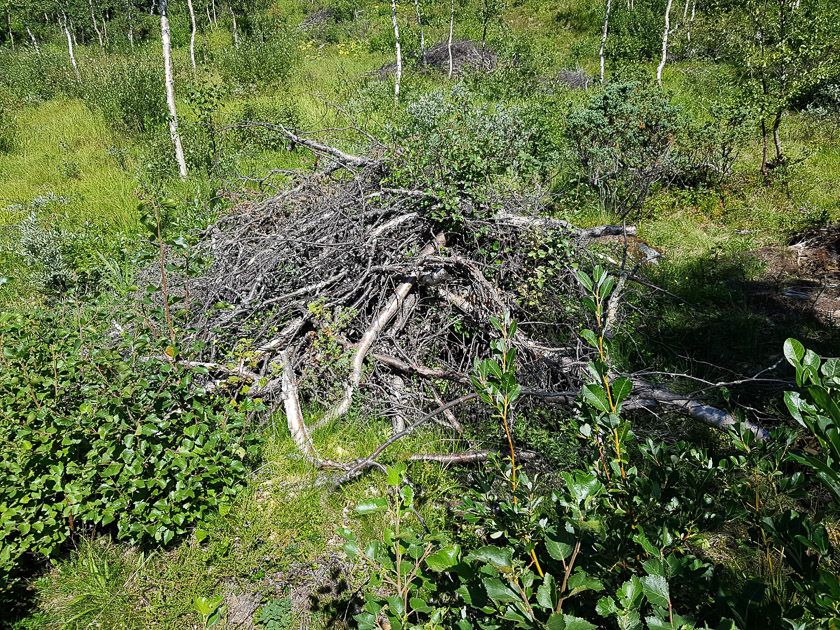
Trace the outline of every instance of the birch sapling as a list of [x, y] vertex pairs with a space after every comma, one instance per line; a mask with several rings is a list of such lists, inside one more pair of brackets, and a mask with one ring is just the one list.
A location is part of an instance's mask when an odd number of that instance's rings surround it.
[[400, 86], [402, 75], [402, 61], [400, 37], [397, 15], [397, 7], [396, 0], [391, 0], [391, 12], [392, 24], [395, 40], [396, 64], [395, 77], [394, 96], [395, 104], [399, 101]]
[[454, 28], [454, 17], [455, 13], [454, 4], [454, 0], [450, 0], [450, 16], [448, 38], [448, 78], [451, 79], [453, 75], [453, 52], [452, 48]]
[[189, 47], [191, 66], [194, 73], [196, 70], [195, 49], [196, 29], [197, 31], [196, 23], [196, 19], [192, 0], [187, 0], [187, 4], [191, 23], [190, 48]]
[[662, 86], [662, 73], [667, 61], [668, 42], [670, 30], [670, 13], [672, 5], [672, 0], [667, 0], [665, 12], [665, 22], [662, 41], [662, 50], [661, 59], [657, 69], [657, 82], [659, 86]]
[[171, 49], [171, 39], [167, 8], [168, 0], [160, 0], [161, 33], [165, 79], [166, 98], [169, 115], [169, 130], [174, 149], [180, 177], [184, 180], [187, 176], [187, 169], [181, 140], [178, 129], [178, 122], [175, 97]]
[[602, 34], [599, 53], [600, 73], [600, 80], [603, 84], [605, 77], [605, 50], [608, 34], [610, 14], [611, 12], [611, 0], [606, 0], [604, 21], [603, 23]]

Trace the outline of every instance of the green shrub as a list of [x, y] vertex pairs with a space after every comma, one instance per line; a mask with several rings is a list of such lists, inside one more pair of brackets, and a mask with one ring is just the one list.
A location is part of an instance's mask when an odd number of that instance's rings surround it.
[[218, 56], [217, 63], [226, 84], [238, 86], [242, 89], [254, 89], [281, 85], [286, 83], [297, 62], [296, 42], [289, 32], [264, 41], [249, 39], [242, 42], [238, 48], [228, 46]]
[[581, 178], [597, 193], [603, 207], [624, 217], [641, 211], [647, 199], [659, 190], [675, 184], [684, 186], [719, 185], [729, 177], [745, 132], [748, 113], [745, 108], [716, 104], [711, 106], [707, 123], [695, 123], [670, 101], [669, 96], [658, 87], [634, 81], [609, 83], [584, 105], [568, 117], [567, 133]]
[[17, 572], [39, 558], [55, 556], [69, 538], [94, 528], [113, 531], [119, 539], [142, 544], [166, 544], [192, 531], [193, 526], [215, 513], [225, 513], [245, 481], [248, 463], [257, 453], [257, 439], [246, 428], [246, 414], [254, 408], [253, 402], [237, 403], [197, 386], [203, 372], [168, 360], [139, 324], [128, 332], [110, 329], [109, 313], [96, 307], [56, 308], [49, 312], [3, 313], [0, 318], [0, 473], [5, 481], [0, 490], [0, 582], [9, 588]]
[[[405, 119], [391, 130], [394, 143], [402, 148], [394, 158], [392, 179], [396, 185], [428, 190], [445, 199], [465, 196], [479, 202], [486, 200], [489, 191], [503, 182], [509, 189], [545, 176], [553, 150], [540, 125], [536, 124], [534, 111], [524, 107], [500, 105], [495, 106], [476, 104], [470, 92], [458, 86], [449, 92], [436, 91], [407, 106]], [[458, 209], [453, 207], [451, 219], [458, 220]]]
[[155, 58], [141, 55], [126, 57], [112, 56], [85, 71], [81, 88], [83, 97], [89, 105], [100, 110], [108, 123], [113, 129], [123, 132], [141, 134], [162, 126], [168, 119], [168, 112], [165, 99], [165, 88], [159, 61]]
[[0, 86], [4, 87], [20, 102], [38, 102], [51, 99], [61, 95], [73, 96], [76, 92], [77, 85], [71, 69], [68, 56], [57, 49], [45, 46], [39, 54], [29, 50], [20, 50], [16, 51], [0, 50]]

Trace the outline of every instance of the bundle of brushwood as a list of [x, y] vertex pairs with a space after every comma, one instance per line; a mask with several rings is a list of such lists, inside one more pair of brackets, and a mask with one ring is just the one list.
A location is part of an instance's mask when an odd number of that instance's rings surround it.
[[[392, 187], [388, 159], [353, 155], [277, 127], [291, 142], [319, 154], [319, 170], [301, 175], [286, 191], [263, 202], [247, 204], [227, 214], [205, 232], [201, 247], [212, 262], [201, 277], [187, 279], [192, 306], [190, 327], [203, 350], [195, 362], [209, 369], [212, 380], [207, 387], [243, 388], [250, 395], [284, 407], [290, 431], [303, 455], [337, 481], [347, 480], [374, 466], [386, 447], [431, 420], [461, 434], [464, 415], [454, 412], [473, 398], [469, 375], [475, 360], [485, 357], [494, 332], [489, 318], [507, 312], [520, 323], [513, 341], [518, 350], [518, 378], [523, 387], [522, 405], [572, 405], [586, 380], [585, 365], [592, 358], [576, 334], [585, 325], [579, 305], [582, 295], [571, 264], [593, 265], [593, 244], [606, 236], [618, 242], [635, 232], [632, 227], [607, 225], [582, 229], [543, 214], [539, 196], [499, 195], [480, 203], [471, 198], [442, 199], [424, 188]], [[349, 462], [328, 461], [316, 453], [301, 408], [323, 409], [317, 424], [340, 422], [355, 408], [369, 417], [390, 417], [394, 435], [368, 457]], [[728, 413], [635, 378], [635, 391], [624, 408], [662, 406], [721, 427], [735, 422]], [[562, 243], [568, 264], [555, 265], [556, 274], [534, 291], [533, 243], [550, 239]], [[616, 271], [631, 282], [634, 271]], [[620, 309], [611, 306], [608, 313], [615, 319]], [[473, 454], [452, 461], [476, 461]], [[472, 409], [472, 422], [482, 415]]]

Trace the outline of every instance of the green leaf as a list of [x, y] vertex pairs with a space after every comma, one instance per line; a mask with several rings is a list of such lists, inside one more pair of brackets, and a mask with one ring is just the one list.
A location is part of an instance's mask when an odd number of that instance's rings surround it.
[[494, 601], [501, 603], [510, 603], [519, 601], [519, 596], [498, 578], [489, 577], [482, 580], [487, 593], [488, 597]]
[[621, 377], [612, 381], [611, 385], [613, 401], [616, 406], [622, 403], [631, 392], [633, 387], [632, 382], [629, 378]]
[[444, 547], [426, 558], [426, 563], [430, 570], [437, 572], [445, 571], [458, 563], [461, 550], [459, 544], [454, 544]]
[[487, 545], [469, 554], [468, 561], [476, 560], [490, 565], [503, 572], [508, 572], [512, 570], [512, 551], [508, 548], [502, 548], [491, 545]]
[[554, 578], [551, 573], [546, 573], [541, 584], [538, 588], [536, 598], [538, 604], [542, 607], [549, 610], [553, 610], [557, 602], [556, 584]]
[[561, 562], [569, 558], [572, 552], [572, 546], [563, 542], [550, 539], [551, 538], [546, 538], [544, 543], [549, 554], [553, 559]]
[[580, 336], [593, 348], [598, 349], [599, 347], [599, 342], [598, 337], [595, 332], [589, 329], [585, 329], [580, 332]]
[[570, 592], [570, 596], [584, 591], [591, 590], [598, 592], [604, 590], [603, 584], [597, 579], [592, 577], [583, 570], [577, 569], [570, 577], [568, 581], [568, 588]]
[[614, 599], [608, 596], [604, 596], [599, 599], [596, 605], [596, 611], [600, 616], [607, 617], [617, 614], [619, 610]]
[[643, 589], [645, 596], [652, 605], [667, 609], [670, 601], [668, 584], [666, 579], [659, 575], [649, 575], [641, 578]]
[[601, 385], [593, 383], [590, 383], [585, 385], [582, 391], [584, 401], [592, 407], [603, 413], [610, 413], [611, 410], [608, 401], [606, 393]]
[[786, 359], [792, 366], [799, 367], [805, 354], [805, 347], [797, 340], [789, 337], [784, 343], [783, 352]]
[[354, 511], [358, 514], [365, 514], [378, 513], [386, 511], [388, 507], [387, 501], [383, 498], [368, 498], [357, 504]]

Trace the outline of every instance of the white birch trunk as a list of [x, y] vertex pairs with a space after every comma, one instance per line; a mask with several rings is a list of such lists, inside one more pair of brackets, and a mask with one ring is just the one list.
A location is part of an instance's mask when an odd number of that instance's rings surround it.
[[187, 169], [181, 140], [178, 130], [178, 125], [171, 54], [171, 43], [170, 30], [167, 12], [167, 0], [160, 0], [161, 32], [164, 65], [166, 98], [169, 115], [169, 130], [173, 144], [180, 177], [184, 180], [187, 176]]
[[189, 12], [191, 23], [190, 52], [190, 59], [193, 72], [196, 71], [195, 48], [196, 30], [196, 20], [192, 0], [187, 0], [187, 4]]
[[662, 73], [666, 63], [667, 57], [668, 41], [670, 29], [670, 13], [672, 5], [672, 0], [667, 0], [665, 15], [665, 23], [662, 42], [662, 53], [660, 62], [657, 69], [657, 83], [662, 87]]
[[127, 15], [128, 23], [128, 38], [132, 51], [134, 48], [134, 38], [133, 19], [133, 15], [129, 4]]
[[100, 48], [104, 50], [104, 44], [102, 32], [100, 31], [95, 15], [93, 4], [93, 0], [89, 0], [89, 6], [93, 27], [97, 35], [98, 41]]
[[448, 38], [448, 78], [451, 79], [453, 75], [453, 69], [454, 69], [452, 48], [454, 29], [454, 17], [455, 13], [454, 8], [454, 0], [450, 0], [450, 16]]
[[605, 16], [603, 24], [599, 54], [600, 70], [600, 79], [603, 84], [605, 77], [605, 50], [608, 34], [610, 14], [611, 12], [611, 0], [606, 0], [605, 11]]
[[425, 63], [426, 52], [425, 51], [425, 43], [424, 30], [422, 16], [419, 3], [419, 0], [414, 0], [414, 4], [415, 8], [417, 23], [419, 28], [420, 34], [421, 61]]
[[40, 55], [40, 49], [36, 38], [28, 25], [27, 24], [26, 29], [35, 50], [38, 55]]
[[12, 50], [15, 51], [15, 41], [13, 32], [12, 28], [11, 15], [8, 9], [6, 13], [7, 19], [7, 24], [8, 34]]
[[691, 15], [688, 24], [687, 36], [687, 40], [690, 45], [691, 42], [691, 28], [693, 24], [695, 18], [696, 12], [696, 0], [692, 0], [692, 4]]
[[402, 75], [402, 61], [400, 37], [397, 16], [397, 9], [396, 0], [391, 0], [391, 11], [392, 23], [395, 39], [396, 65], [395, 77], [394, 96], [395, 104], [399, 101], [400, 86]]
[[63, 20], [62, 25], [66, 36], [70, 61], [77, 81], [81, 81], [80, 73], [78, 67], [74, 52], [74, 44], [73, 37], [68, 26], [68, 20], [66, 14], [62, 13]]
[[217, 17], [216, 5], [215, 0], [212, 0], [212, 12], [213, 24], [216, 25], [218, 20]]
[[233, 7], [228, 7], [232, 17], [232, 34], [234, 45], [234, 47], [238, 49], [240, 44], [236, 16]]

